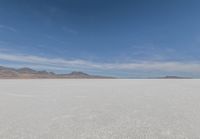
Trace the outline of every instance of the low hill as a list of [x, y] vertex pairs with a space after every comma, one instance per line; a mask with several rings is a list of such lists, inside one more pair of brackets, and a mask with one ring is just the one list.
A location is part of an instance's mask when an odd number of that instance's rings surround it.
[[90, 75], [86, 73], [82, 72], [74, 71], [70, 73], [66, 74], [58, 74], [51, 72], [44, 71], [40, 71], [34, 70], [30, 68], [23, 68], [17, 69], [11, 68], [0, 66], [0, 79], [43, 79], [41, 78], [48, 79], [57, 79], [55, 78], [66, 79], [64, 78], [69, 79], [67, 78], [71, 79], [76, 78], [76, 79], [80, 78], [80, 79], [84, 78], [88, 79], [100, 78], [104, 79], [105, 78], [113, 78], [111, 77], [102, 76], [94, 75]]

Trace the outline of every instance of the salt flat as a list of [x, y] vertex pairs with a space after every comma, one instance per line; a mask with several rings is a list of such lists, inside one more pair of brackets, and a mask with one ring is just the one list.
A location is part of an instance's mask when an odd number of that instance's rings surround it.
[[158, 80], [145, 80], [111, 79], [80, 79], [72, 80], [0, 80], [0, 139], [200, 139], [200, 80], [189, 79], [187, 80]]

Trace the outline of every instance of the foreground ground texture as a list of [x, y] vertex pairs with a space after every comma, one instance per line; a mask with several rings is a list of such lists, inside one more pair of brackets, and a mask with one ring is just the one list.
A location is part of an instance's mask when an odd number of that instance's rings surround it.
[[3, 139], [200, 139], [200, 80], [195, 80], [191, 79], [185, 80], [140, 80], [110, 79], [106, 80], [102, 79], [85, 79], [77, 80], [0, 80], [0, 138]]

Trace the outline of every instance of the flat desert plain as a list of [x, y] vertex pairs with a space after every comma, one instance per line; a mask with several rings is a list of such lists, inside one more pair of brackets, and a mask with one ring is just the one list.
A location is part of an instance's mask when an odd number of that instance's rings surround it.
[[0, 139], [200, 139], [200, 80], [190, 79], [149, 79], [145, 80], [123, 79], [77, 79], [59, 80], [54, 79], [50, 80], [0, 80]]

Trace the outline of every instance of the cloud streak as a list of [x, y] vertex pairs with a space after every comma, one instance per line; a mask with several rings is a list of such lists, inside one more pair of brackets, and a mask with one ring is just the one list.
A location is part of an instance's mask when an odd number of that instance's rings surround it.
[[0, 29], [8, 30], [12, 32], [16, 32], [18, 31], [14, 28], [9, 26], [3, 25], [0, 24]]
[[8, 61], [13, 62], [18, 62], [22, 63], [38, 65], [51, 67], [60, 68], [72, 68], [83, 69], [104, 70], [116, 70], [121, 71], [119, 70], [130, 71], [138, 70], [145, 71], [155, 71], [174, 72], [183, 72], [200, 73], [200, 63], [194, 62], [188, 62], [168, 61], [141, 61], [126, 63], [98, 63], [90, 61], [77, 59], [75, 60], [70, 60], [58, 58], [49, 58], [36, 56], [30, 55], [20, 55], [6, 54], [0, 53], [0, 60]]

